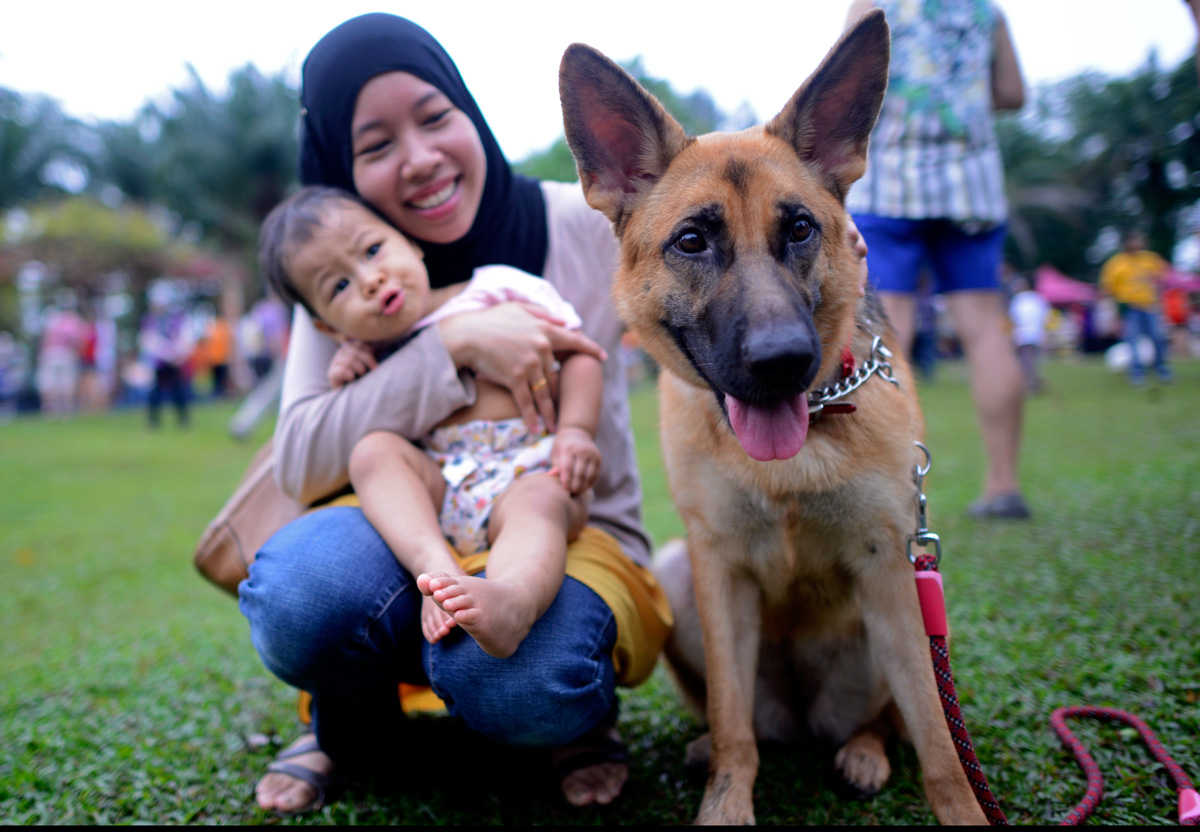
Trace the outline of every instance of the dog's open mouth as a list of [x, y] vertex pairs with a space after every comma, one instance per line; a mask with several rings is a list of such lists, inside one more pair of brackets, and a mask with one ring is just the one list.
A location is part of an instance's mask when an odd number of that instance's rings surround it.
[[809, 424], [809, 414], [806, 394], [803, 392], [771, 404], [759, 404], [742, 401], [726, 393], [724, 402], [733, 432], [749, 456], [758, 461], [785, 460], [794, 457], [801, 449], [806, 441]]

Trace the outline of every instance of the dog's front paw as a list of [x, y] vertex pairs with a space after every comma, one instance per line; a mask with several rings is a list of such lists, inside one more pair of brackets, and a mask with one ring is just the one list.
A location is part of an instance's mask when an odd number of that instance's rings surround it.
[[865, 740], [860, 736], [853, 738], [839, 750], [835, 758], [835, 766], [842, 779], [844, 789], [848, 795], [858, 799], [867, 799], [877, 794], [890, 775], [890, 764], [882, 743], [872, 738]]
[[755, 825], [752, 797], [750, 788], [740, 789], [733, 787], [731, 775], [727, 774], [715, 775], [709, 780], [696, 821], [696, 825]]

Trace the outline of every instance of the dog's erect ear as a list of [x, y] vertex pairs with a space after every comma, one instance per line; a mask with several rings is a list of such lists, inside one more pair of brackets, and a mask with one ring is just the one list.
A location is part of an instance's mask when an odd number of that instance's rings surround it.
[[589, 205], [605, 213], [614, 224], [619, 235], [632, 206], [665, 171], [671, 161], [690, 141], [682, 127], [671, 117], [656, 99], [645, 90], [621, 67], [591, 47], [577, 43], [567, 48], [560, 65], [560, 93], [566, 138], [575, 157], [582, 186]]
[[834, 46], [818, 68], [794, 95], [783, 110], [766, 125], [766, 131], [792, 144], [801, 158], [822, 168], [831, 191], [843, 199], [851, 184], [865, 172], [868, 142], [879, 113], [887, 86], [891, 35], [882, 10], [873, 9], [861, 18]]

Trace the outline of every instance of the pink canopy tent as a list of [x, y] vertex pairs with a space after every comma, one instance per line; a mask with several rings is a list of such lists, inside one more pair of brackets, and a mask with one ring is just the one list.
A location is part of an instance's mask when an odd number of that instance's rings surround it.
[[1096, 286], [1068, 277], [1049, 265], [1044, 264], [1035, 270], [1035, 290], [1044, 297], [1051, 305], [1066, 305], [1074, 303], [1091, 303], [1098, 297], [1098, 290]]
[[1188, 292], [1200, 292], [1200, 275], [1194, 273], [1179, 271], [1174, 269], [1170, 269], [1163, 284], [1164, 288], [1181, 288]]

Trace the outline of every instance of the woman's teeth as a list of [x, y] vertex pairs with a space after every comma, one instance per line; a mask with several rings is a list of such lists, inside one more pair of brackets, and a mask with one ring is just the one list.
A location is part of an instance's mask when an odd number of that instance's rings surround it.
[[453, 195], [457, 187], [457, 179], [454, 179], [441, 189], [425, 198], [409, 200], [415, 208], [423, 210], [435, 208], [444, 203]]

